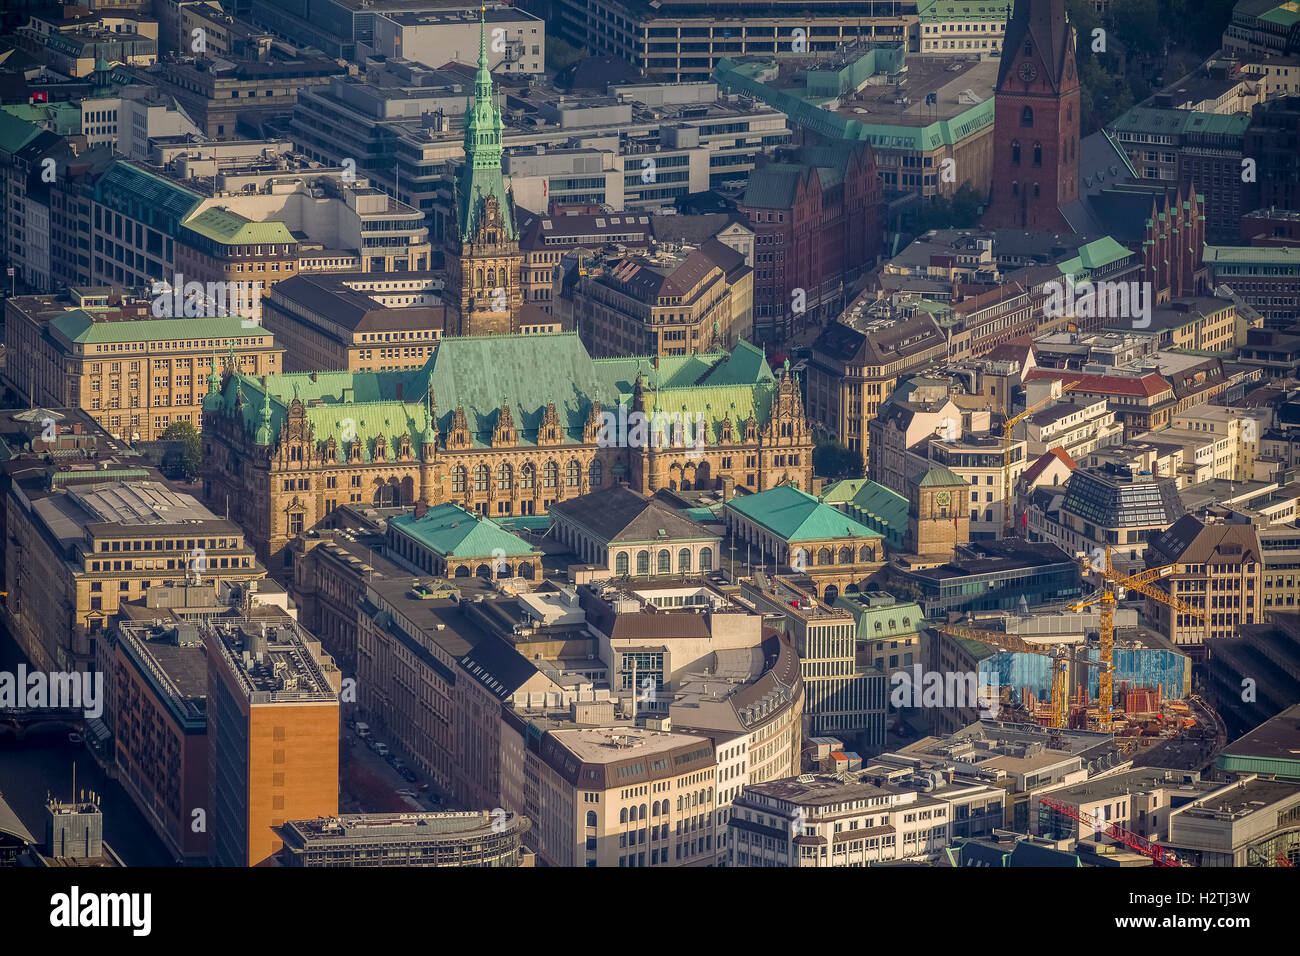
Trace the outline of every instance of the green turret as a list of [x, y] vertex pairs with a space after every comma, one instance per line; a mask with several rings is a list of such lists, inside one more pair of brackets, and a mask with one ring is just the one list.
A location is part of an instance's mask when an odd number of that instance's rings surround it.
[[271, 401], [268, 388], [264, 392], [260, 415], [261, 423], [256, 433], [255, 443], [262, 446], [270, 445], [272, 441], [271, 420], [272, 414]]

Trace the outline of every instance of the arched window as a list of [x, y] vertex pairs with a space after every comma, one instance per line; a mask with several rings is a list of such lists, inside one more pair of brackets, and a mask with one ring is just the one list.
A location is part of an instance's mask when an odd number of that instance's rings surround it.
[[482, 288], [484, 284], [484, 277], [483, 270], [480, 268], [475, 271], [475, 288]]
[[645, 820], [647, 817], [647, 806], [643, 802], [640, 806], [639, 816], [641, 820]]
[[488, 490], [490, 473], [488, 467], [484, 464], [479, 464], [475, 470], [475, 477], [474, 482], [476, 491], [481, 492], [485, 492]]
[[616, 554], [615, 563], [615, 573], [621, 575], [625, 575], [629, 573], [629, 557], [627, 552], [621, 551]]
[[591, 827], [597, 826], [597, 815], [595, 811], [588, 811], [586, 817], [586, 826]]
[[658, 573], [663, 574], [667, 574], [671, 573], [671, 557], [670, 552], [666, 549], [661, 549], [658, 554]]
[[581, 469], [578, 461], [575, 458], [566, 465], [566, 486], [571, 487], [577, 487], [580, 483], [580, 473]]
[[1013, 196], [1018, 196], [1020, 191], [1018, 181], [1012, 181], [1012, 190]]
[[870, 546], [863, 545], [859, 552], [859, 560], [864, 562], [872, 560], [872, 551]]
[[683, 810], [684, 806], [683, 796], [679, 795], [677, 799], [677, 811], [680, 812]]
[[1021, 147], [1018, 140], [1014, 140], [1011, 145], [1011, 160], [1013, 165], [1019, 165], [1021, 161]]
[[530, 462], [524, 465], [521, 472], [521, 487], [525, 489], [532, 489], [535, 485], [535, 469], [532, 463]]
[[1037, 183], [1033, 183], [1033, 194], [1035, 198], [1039, 197], [1040, 193], [1040, 185]]
[[637, 556], [637, 575], [645, 575], [649, 574], [650, 564], [650, 556], [648, 550], [640, 550]]
[[1028, 127], [1033, 127], [1033, 111], [1031, 107], [1026, 106], [1022, 108], [1021, 119], [1021, 126]]
[[620, 810], [620, 823], [625, 825], [628, 821], [628, 811], [626, 807], [625, 807]]
[[1042, 166], [1042, 148], [1041, 143], [1035, 142], [1033, 145], [1033, 166]]
[[853, 549], [847, 545], [839, 549], [838, 562], [842, 564], [848, 564], [853, 562]]
[[496, 284], [496, 274], [495, 269], [489, 268], [487, 271], [487, 276], [486, 283], [488, 288], [495, 288]]
[[462, 493], [466, 490], [467, 472], [463, 466], [457, 466], [453, 471], [453, 491], [457, 493]]
[[659, 817], [659, 805], [658, 801], [653, 801], [651, 807], [651, 813], [652, 817]]
[[589, 484], [593, 489], [600, 486], [603, 480], [603, 466], [600, 459], [593, 459], [589, 467]]
[[826, 547], [822, 547], [817, 554], [817, 564], [822, 565], [829, 565], [831, 562], [831, 553], [830, 549]]
[[552, 488], [556, 487], [558, 480], [558, 467], [557, 463], [553, 461], [548, 461], [545, 466], [543, 484], [547, 488]]
[[513, 486], [513, 470], [509, 464], [505, 463], [501, 463], [497, 470], [497, 486], [498, 490], [510, 490]]
[[685, 573], [691, 571], [691, 551], [687, 548], [681, 548], [678, 554], [678, 573]]
[[703, 572], [708, 572], [713, 570], [713, 556], [711, 547], [703, 547], [700, 552], [699, 570]]

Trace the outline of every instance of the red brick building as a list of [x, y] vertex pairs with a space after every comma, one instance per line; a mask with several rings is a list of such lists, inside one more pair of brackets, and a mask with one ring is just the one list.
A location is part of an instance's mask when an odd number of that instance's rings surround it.
[[1197, 194], [1194, 185], [1185, 193], [1182, 187], [1166, 191], [1163, 202], [1154, 197], [1140, 251], [1143, 263], [1143, 281], [1151, 282], [1153, 291], [1158, 295], [1168, 289], [1169, 297], [1177, 298], [1201, 294], [1206, 288], [1206, 275], [1202, 265], [1206, 233], [1205, 200], [1203, 195]]
[[981, 222], [987, 228], [1003, 227], [1073, 232], [1060, 209], [1078, 199], [1079, 163], [1080, 91], [1076, 67], [1074, 32], [1066, 17], [1064, 0], [1016, 0], [1014, 12], [1007, 26], [996, 88], [993, 157], [993, 181], [990, 205]]
[[880, 185], [873, 155], [867, 144], [839, 143], [831, 145], [799, 147], [754, 170], [738, 209], [747, 216], [755, 233], [754, 268], [754, 339], [759, 342], [779, 342], [793, 334], [835, 317], [844, 307], [849, 286], [880, 255], [883, 232]]

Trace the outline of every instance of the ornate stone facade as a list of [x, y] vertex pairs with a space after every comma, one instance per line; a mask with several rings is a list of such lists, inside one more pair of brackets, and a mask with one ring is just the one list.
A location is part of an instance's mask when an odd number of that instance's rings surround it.
[[[550, 505], [624, 480], [646, 495], [662, 488], [719, 488], [725, 478], [754, 492], [784, 483], [811, 486], [812, 442], [794, 374], [773, 374], [754, 347], [743, 345], [728, 356], [688, 356], [654, 369], [654, 357], [591, 361], [575, 334], [445, 339], [428, 367], [415, 373], [307, 373], [258, 378], [225, 374], [205, 409], [204, 500], [219, 512], [229, 501], [230, 517], [241, 524], [272, 572], [286, 565], [285, 546], [299, 534], [324, 523], [335, 508], [347, 504], [378, 507], [455, 502], [471, 512], [495, 518], [546, 513]], [[675, 440], [671, 432], [653, 432], [647, 441], [601, 431], [611, 414], [666, 415], [666, 409], [706, 425], [703, 444]], [[481, 397], [498, 384], [503, 397], [489, 406]], [[439, 398], [456, 403], [450, 413], [438, 411]], [[722, 369], [728, 382], [707, 384]], [[408, 403], [395, 395], [421, 395]]]

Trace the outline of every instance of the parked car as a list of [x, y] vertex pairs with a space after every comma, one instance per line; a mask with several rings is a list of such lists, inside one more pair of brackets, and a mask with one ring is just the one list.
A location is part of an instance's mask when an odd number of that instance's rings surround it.
[[391, 765], [399, 758], [389, 749], [385, 748], [385, 751], [381, 755]]
[[387, 745], [381, 742], [375, 741], [372, 746], [373, 751], [380, 756], [386, 758], [390, 755], [391, 752], [387, 746]]
[[400, 775], [409, 782], [414, 783], [417, 781], [417, 775], [408, 767], [404, 767], [399, 770]]
[[395, 792], [399, 795], [411, 798], [417, 798], [417, 795], [415, 791], [410, 789], [400, 789]]

